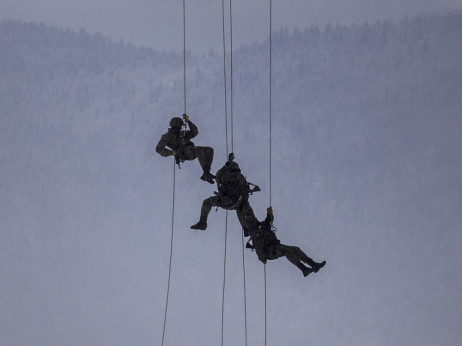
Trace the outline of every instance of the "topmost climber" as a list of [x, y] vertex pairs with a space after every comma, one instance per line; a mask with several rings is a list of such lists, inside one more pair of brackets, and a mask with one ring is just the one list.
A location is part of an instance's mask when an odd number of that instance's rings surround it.
[[[198, 159], [203, 171], [201, 179], [214, 185], [214, 175], [210, 173], [211, 165], [213, 160], [214, 150], [210, 147], [195, 146], [191, 139], [197, 136], [198, 132], [197, 126], [192, 122], [190, 120], [188, 115], [183, 114], [183, 119], [174, 116], [170, 121], [170, 127], [167, 132], [163, 134], [156, 147], [156, 152], [165, 157], [173, 155], [177, 163], [191, 160]], [[189, 130], [185, 129], [188, 124]]]

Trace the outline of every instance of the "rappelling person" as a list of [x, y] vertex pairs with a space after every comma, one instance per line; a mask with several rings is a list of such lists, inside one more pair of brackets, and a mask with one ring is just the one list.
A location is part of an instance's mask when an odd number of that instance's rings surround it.
[[[162, 136], [156, 147], [156, 152], [165, 157], [173, 155], [179, 167], [181, 162], [193, 160], [197, 158], [201, 166], [203, 173], [200, 179], [213, 184], [215, 176], [210, 173], [214, 152], [212, 147], [195, 146], [191, 139], [198, 135], [198, 127], [190, 120], [188, 115], [183, 114], [183, 120], [179, 117], [173, 117], [170, 121], [170, 127], [166, 133], [162, 135]], [[190, 130], [186, 130], [188, 126]]]
[[[246, 247], [255, 250], [259, 260], [266, 264], [267, 260], [273, 260], [284, 256], [291, 262], [300, 269], [305, 277], [314, 272], [315, 273], [325, 266], [326, 261], [319, 263], [309, 257], [298, 247], [281, 244], [279, 239], [276, 236], [273, 224], [274, 217], [272, 207], [268, 207], [267, 210], [267, 216], [263, 222], [257, 221], [257, 227], [251, 232], [250, 239], [247, 243]], [[309, 267], [305, 266], [307, 263]]]
[[213, 207], [219, 207], [228, 210], [236, 210], [238, 218], [244, 230], [244, 235], [249, 236], [251, 230], [255, 228], [255, 223], [256, 219], [253, 210], [248, 201], [249, 196], [254, 192], [260, 191], [259, 187], [246, 181], [246, 179], [242, 174], [239, 166], [234, 160], [234, 155], [231, 153], [228, 160], [225, 164], [216, 174], [216, 181], [218, 189], [214, 196], [209, 197], [202, 202], [201, 214], [199, 222], [191, 226], [192, 229], [206, 230], [207, 226], [207, 219], [210, 212]]

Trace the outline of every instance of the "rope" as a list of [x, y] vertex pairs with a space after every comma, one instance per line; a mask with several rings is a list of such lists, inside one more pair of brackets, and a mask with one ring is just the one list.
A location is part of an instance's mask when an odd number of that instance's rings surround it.
[[228, 222], [228, 211], [226, 211], [225, 224], [225, 236], [224, 253], [224, 257], [223, 278], [223, 286], [222, 307], [222, 330], [221, 334], [222, 338], [222, 346], [224, 345], [224, 316], [225, 296], [225, 292], [226, 274], [226, 270], [227, 240], [227, 236], [228, 226], [227, 228]]
[[264, 294], [265, 310], [264, 308], [265, 316], [265, 346], [266, 346], [267, 342], [267, 306], [266, 301], [267, 303], [267, 298], [266, 281], [266, 264], [264, 264], [264, 283], [265, 281], [264, 290]]
[[[234, 153], [234, 137], [233, 133], [234, 127], [233, 97], [233, 89], [234, 91], [233, 84], [233, 27], [232, 22], [233, 24], [232, 13], [232, 0], [229, 1], [230, 25], [230, 74], [231, 78], [230, 83], [230, 95], [231, 101], [230, 99], [231, 122], [231, 149]], [[242, 254], [243, 276], [244, 303], [244, 308], [245, 340], [245, 345], [247, 345], [247, 318], [246, 295], [246, 286], [245, 267], [245, 263], [244, 248], [245, 250], [244, 241], [244, 233], [243, 235], [244, 230], [243, 229], [241, 234], [242, 242]]]
[[[229, 0], [230, 31], [230, 111], [231, 117], [230, 124], [231, 152], [234, 152], [234, 125], [233, 102], [233, 43], [232, 12], [232, 0]], [[229, 149], [228, 145], [229, 141], [228, 134], [228, 121], [227, 86], [226, 63], [225, 15], [225, 11], [224, 0], [222, 0], [222, 21], [223, 43], [223, 63], [224, 85], [225, 117], [226, 147], [226, 160], [229, 156]], [[228, 211], [226, 211], [225, 236], [224, 263], [222, 309], [222, 346], [224, 342], [224, 312], [226, 273], [226, 262], [227, 240], [228, 216]], [[244, 248], [244, 235], [242, 230], [242, 255], [243, 277], [244, 301], [245, 332], [245, 343], [247, 346], [247, 318], [246, 295], [245, 259]]]
[[227, 101], [227, 86], [226, 65], [226, 50], [225, 29], [225, 19], [224, 0], [222, 0], [222, 22], [223, 40], [222, 38], [223, 44], [223, 61], [224, 83], [224, 89], [225, 121], [226, 153], [226, 158], [227, 160], [229, 154], [228, 143], [228, 122]]
[[[225, 19], [224, 0], [222, 0], [222, 13], [223, 51], [223, 63], [224, 85], [224, 97], [225, 119], [225, 130], [226, 160], [229, 154], [228, 141], [228, 127], [227, 94], [227, 87], [226, 64], [226, 51], [225, 28]], [[221, 338], [221, 342], [222, 346], [224, 345], [224, 320], [225, 298], [226, 270], [227, 241], [228, 223], [228, 211], [226, 211], [225, 223], [224, 248], [223, 276], [222, 295], [222, 311]]]
[[[168, 309], [169, 295], [171, 278], [171, 274], [173, 251], [174, 229], [175, 203], [176, 176], [176, 163], [174, 158], [173, 163], [173, 178], [172, 201], [172, 207], [171, 230], [170, 250], [169, 263], [169, 269], [167, 291], [163, 326], [162, 341], [161, 345], [163, 346], [164, 344], [166, 326]], [[185, 0], [183, 0], [183, 54], [184, 76], [184, 112], [186, 115], [186, 27]]]
[[167, 292], [165, 310], [164, 316], [164, 320], [162, 338], [162, 346], [164, 343], [165, 332], [166, 326], [167, 316], [169, 297], [170, 285], [172, 262], [173, 247], [174, 229], [174, 225], [175, 203], [175, 197], [176, 175], [175, 160], [173, 160], [173, 180], [172, 203], [172, 208], [171, 231], [170, 253], [169, 268], [168, 281]]
[[244, 232], [243, 228], [241, 233], [242, 243], [242, 254], [243, 274], [243, 278], [244, 298], [244, 305], [245, 325], [245, 345], [247, 346], [247, 318], [246, 299], [246, 282], [245, 267], [245, 263], [244, 248], [245, 250], [244, 241]]
[[[272, 206], [272, 0], [270, 0], [270, 4], [269, 27], [269, 81], [269, 205]], [[265, 346], [266, 346], [267, 342], [267, 291], [266, 268], [266, 264], [264, 264], [264, 289], [265, 301], [264, 299], [265, 307]]]
[[231, 103], [230, 107], [231, 113], [231, 151], [234, 152], [234, 144], [233, 129], [234, 125], [233, 104], [233, 38], [232, 17], [232, 0], [230, 0], [229, 4], [230, 18], [230, 72], [231, 78], [230, 85], [231, 89], [230, 91]]
[[183, 0], [183, 54], [184, 74], [184, 114], [187, 114], [186, 107], [187, 102], [186, 101], [186, 11], [185, 0]]
[[269, 141], [269, 149], [270, 153], [269, 162], [269, 201], [270, 207], [272, 202], [272, 0], [270, 0], [270, 28], [269, 39], [270, 53], [269, 51], [270, 60], [269, 65], [270, 63], [269, 84]]

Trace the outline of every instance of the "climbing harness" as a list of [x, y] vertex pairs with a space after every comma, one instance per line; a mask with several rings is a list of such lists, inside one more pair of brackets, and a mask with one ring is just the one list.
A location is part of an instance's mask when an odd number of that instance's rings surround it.
[[183, 152], [185, 146], [187, 145], [186, 140], [186, 131], [188, 130], [188, 126], [186, 120], [183, 120], [183, 123], [178, 139], [179, 144], [175, 154], [174, 155], [175, 160], [175, 164], [177, 164], [179, 170], [181, 167], [180, 163], [186, 162], [185, 161], [185, 159], [182, 159], [181, 156]]

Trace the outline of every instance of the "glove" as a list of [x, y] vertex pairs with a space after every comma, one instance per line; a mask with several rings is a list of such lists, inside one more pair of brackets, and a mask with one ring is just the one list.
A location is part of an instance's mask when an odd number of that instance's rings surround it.
[[177, 153], [176, 152], [176, 151], [175, 152], [173, 149], [172, 154], [175, 158]]
[[183, 119], [188, 122], [189, 120], [189, 116], [187, 114], [183, 114]]
[[265, 220], [265, 222], [269, 222], [272, 226], [272, 224], [274, 220], [273, 210], [271, 206], [267, 208], [267, 216]]

